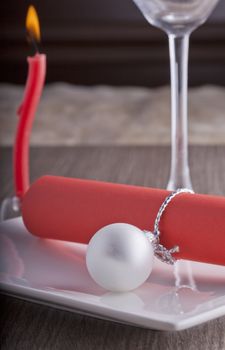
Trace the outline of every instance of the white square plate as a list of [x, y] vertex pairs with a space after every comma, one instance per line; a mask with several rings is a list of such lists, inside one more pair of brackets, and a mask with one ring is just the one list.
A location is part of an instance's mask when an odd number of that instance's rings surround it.
[[[40, 239], [33, 236], [25, 229], [21, 217], [0, 223], [0, 287], [2, 292], [39, 303], [44, 303], [62, 309], [91, 315], [97, 317], [149, 328], [161, 330], [180, 330], [197, 325], [225, 314], [225, 267], [194, 262], [180, 261], [176, 268], [175, 275], [172, 267], [155, 260], [154, 269], [147, 282], [137, 289], [128, 293], [110, 293], [96, 285], [89, 275], [85, 263], [85, 256], [86, 246], [79, 244]], [[180, 286], [175, 288], [175, 281]]]

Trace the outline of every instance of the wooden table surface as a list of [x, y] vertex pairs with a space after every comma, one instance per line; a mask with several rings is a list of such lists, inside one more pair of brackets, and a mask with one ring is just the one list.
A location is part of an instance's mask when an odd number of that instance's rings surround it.
[[[114, 323], [64, 311], [60, 311], [50, 307], [36, 304], [1, 295], [1, 307], [0, 328], [1, 338], [0, 348], [12, 350], [17, 349], [44, 349], [65, 350], [70, 349], [89, 350], [93, 349], [98, 350], [134, 350], [142, 349], [171, 350], [225, 350], [225, 317], [218, 319], [184, 331], [176, 332], [162, 332]], [[103, 147], [99, 146], [93, 147], [79, 146], [81, 147], [47, 147], [31, 148], [31, 170], [32, 180], [44, 174], [51, 174], [94, 179], [164, 188], [168, 178], [169, 168], [169, 148], [156, 146], [134, 147]], [[196, 146], [190, 148], [190, 162], [194, 188], [198, 192], [220, 194], [225, 195], [225, 146], [210, 146], [204, 147]], [[0, 154], [0, 176], [1, 182], [0, 199], [12, 193], [11, 148], [2, 148]]]

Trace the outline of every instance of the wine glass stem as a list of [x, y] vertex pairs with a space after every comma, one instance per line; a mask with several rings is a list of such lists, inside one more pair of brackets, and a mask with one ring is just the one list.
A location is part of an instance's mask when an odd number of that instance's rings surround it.
[[188, 110], [187, 106], [188, 104], [187, 100], [188, 78], [188, 62], [189, 40], [189, 34], [178, 36], [173, 34], [169, 34], [170, 67], [171, 73], [171, 139], [171, 169], [169, 182], [167, 188], [170, 190], [174, 190], [178, 188], [185, 188], [192, 189], [188, 161]]

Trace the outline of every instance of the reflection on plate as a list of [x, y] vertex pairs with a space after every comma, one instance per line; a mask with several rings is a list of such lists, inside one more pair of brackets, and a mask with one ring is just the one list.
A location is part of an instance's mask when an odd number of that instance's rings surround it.
[[28, 233], [24, 226], [21, 217], [0, 223], [0, 287], [2, 292], [26, 299], [68, 310], [92, 315], [97, 317], [160, 330], [181, 330], [221, 316], [225, 314], [225, 267], [186, 261], [179, 261], [174, 271], [172, 267], [155, 260], [154, 269], [147, 282], [137, 289], [128, 293], [111, 293], [98, 286], [90, 277], [86, 268], [85, 261], [86, 245], [39, 239]]

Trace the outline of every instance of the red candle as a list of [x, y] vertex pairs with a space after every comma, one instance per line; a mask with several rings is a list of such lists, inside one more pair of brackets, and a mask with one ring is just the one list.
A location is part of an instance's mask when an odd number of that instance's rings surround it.
[[[28, 57], [28, 61], [29, 67], [23, 101], [18, 110], [19, 119], [14, 146], [14, 184], [16, 195], [17, 197], [22, 198], [29, 187], [30, 180], [29, 179], [29, 144], [31, 131], [33, 122], [43, 88], [46, 74], [46, 55], [37, 53], [32, 57]], [[34, 43], [40, 40], [40, 31], [37, 14], [34, 8], [31, 5], [28, 10], [27, 19], [26, 21], [29, 37]]]

